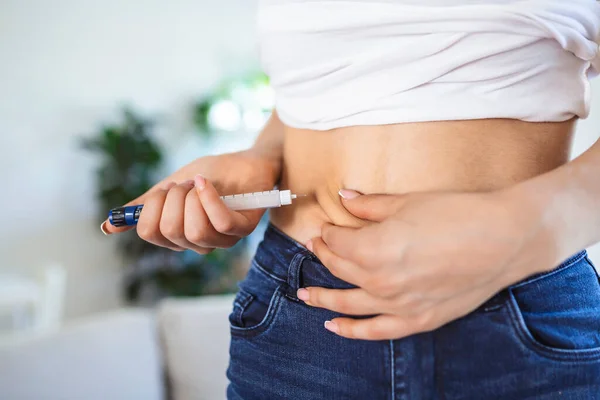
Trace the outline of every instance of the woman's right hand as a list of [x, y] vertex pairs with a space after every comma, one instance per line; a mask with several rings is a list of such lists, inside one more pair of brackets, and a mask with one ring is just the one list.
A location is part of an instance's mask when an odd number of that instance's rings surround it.
[[[248, 149], [247, 151], [200, 158], [188, 164], [160, 182], [141, 196], [131, 201], [126, 205], [144, 204], [136, 227], [139, 237], [150, 243], [177, 251], [189, 249], [204, 255], [216, 248], [229, 248], [255, 229], [265, 210], [232, 211], [225, 205], [220, 196], [241, 193], [271, 190], [278, 181], [281, 165], [279, 161]], [[102, 231], [108, 234], [120, 233], [134, 227], [115, 227], [105, 220], [102, 225]]]

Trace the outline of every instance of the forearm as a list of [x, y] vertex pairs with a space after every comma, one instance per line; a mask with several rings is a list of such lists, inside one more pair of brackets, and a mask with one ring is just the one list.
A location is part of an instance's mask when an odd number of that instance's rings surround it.
[[273, 171], [272, 182], [274, 186], [280, 181], [283, 159], [284, 126], [274, 109], [272, 114], [253, 145], [247, 152], [254, 157], [258, 157], [264, 160], [268, 160], [272, 165], [271, 171]]
[[551, 247], [548, 251], [553, 252], [553, 263], [558, 263], [578, 251], [596, 243], [600, 242], [600, 139], [587, 151], [576, 159], [552, 171], [518, 185], [510, 189], [517, 201], [521, 202], [526, 209], [535, 210], [531, 213], [539, 219], [539, 232]]
[[251, 151], [261, 156], [269, 158], [281, 164], [282, 160], [283, 152], [284, 125], [279, 119], [275, 110], [273, 112], [254, 144], [250, 150]]

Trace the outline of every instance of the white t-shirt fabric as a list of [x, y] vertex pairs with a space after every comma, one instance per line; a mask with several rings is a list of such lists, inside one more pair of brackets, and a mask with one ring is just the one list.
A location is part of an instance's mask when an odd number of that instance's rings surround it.
[[393, 123], [494, 118], [508, 118], [534, 122], [554, 122], [587, 117], [590, 106], [590, 79], [600, 71], [600, 4], [593, 0], [307, 0], [261, 0], [258, 13], [261, 62], [276, 93], [276, 108], [279, 116], [286, 125], [303, 129], [326, 130], [347, 126], [393, 124]]

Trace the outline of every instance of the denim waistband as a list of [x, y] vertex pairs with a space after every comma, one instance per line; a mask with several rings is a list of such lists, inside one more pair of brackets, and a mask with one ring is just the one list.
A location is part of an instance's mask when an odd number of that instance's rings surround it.
[[[318, 286], [328, 288], [340, 289], [353, 288], [354, 286], [333, 276], [329, 271], [318, 259], [315, 255], [298, 242], [281, 231], [269, 222], [263, 239], [258, 248], [254, 260], [255, 266], [274, 279], [282, 283], [286, 282], [288, 297], [295, 297], [295, 293], [298, 289], [303, 287]], [[550, 271], [533, 275], [516, 284], [520, 284], [569, 266], [587, 255], [587, 251], [583, 250], [565, 260], [555, 268]], [[486, 307], [503, 301], [502, 296], [496, 296], [485, 305]]]
[[281, 231], [276, 227], [269, 223], [264, 235], [264, 239], [259, 245], [254, 260], [254, 264], [276, 280], [287, 283], [290, 293], [294, 293], [298, 288], [313, 286], [341, 289], [356, 287], [335, 277], [318, 259], [315, 255], [298, 242]]

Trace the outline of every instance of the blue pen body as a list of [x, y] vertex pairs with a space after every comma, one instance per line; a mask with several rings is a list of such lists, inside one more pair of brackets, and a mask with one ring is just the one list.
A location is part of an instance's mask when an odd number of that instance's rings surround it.
[[109, 211], [108, 218], [110, 224], [117, 227], [125, 226], [129, 226], [136, 225], [140, 216], [143, 205], [135, 205], [131, 206], [127, 206], [115, 208]]

